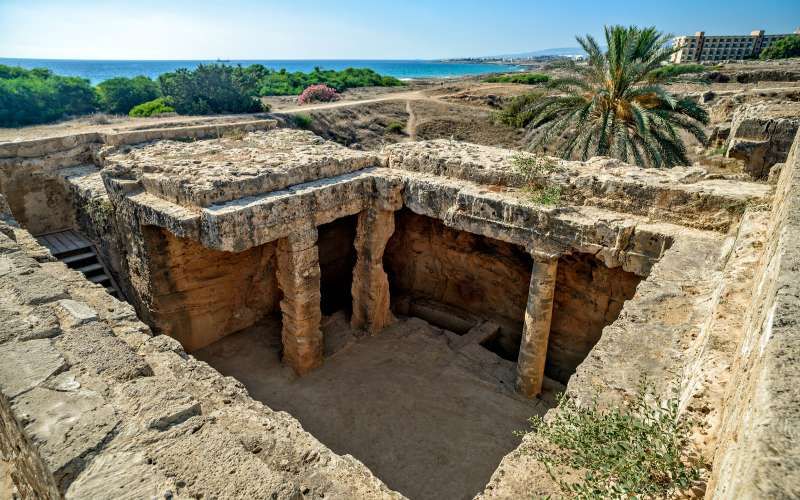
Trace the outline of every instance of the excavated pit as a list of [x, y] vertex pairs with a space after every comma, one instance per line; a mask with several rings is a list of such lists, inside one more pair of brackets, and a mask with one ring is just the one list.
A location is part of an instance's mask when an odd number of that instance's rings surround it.
[[[355, 457], [389, 487], [413, 499], [472, 498], [495, 479], [521, 442], [514, 432], [526, 428], [528, 418], [551, 410], [557, 393], [593, 382], [586, 370], [615, 370], [629, 362], [631, 374], [644, 365], [656, 372], [670, 355], [652, 355], [642, 341], [695, 324], [671, 318], [693, 313], [692, 322], [702, 323], [707, 313], [681, 294], [660, 292], [661, 285], [687, 287], [688, 276], [713, 277], [710, 255], [720, 247], [721, 234], [693, 228], [712, 221], [716, 231], [735, 223], [728, 205], [766, 196], [760, 186], [734, 198], [727, 185], [709, 181], [698, 188], [695, 171], [673, 174], [639, 172], [636, 182], [605, 165], [573, 165], [572, 195], [586, 204], [554, 209], [530, 205], [514, 190], [508, 163], [514, 152], [440, 141], [395, 147], [388, 159], [340, 148], [300, 131], [255, 132], [244, 140], [224, 138], [186, 143], [163, 141], [107, 152], [102, 182], [98, 167], [86, 164], [62, 170], [38, 191], [10, 197], [9, 202], [33, 232], [71, 228], [90, 236], [115, 272], [142, 320], [156, 333], [177, 339], [188, 353], [245, 386], [249, 396], [267, 406], [253, 411], [285, 411], [333, 453]], [[237, 439], [260, 461], [272, 434], [268, 426]], [[644, 203], [606, 199], [599, 188], [636, 190], [640, 183], [658, 187], [639, 190]], [[688, 200], [703, 208], [688, 216], [675, 210]], [[24, 184], [19, 172], [13, 169], [2, 189]], [[606, 382], [624, 387], [630, 378], [612, 372]], [[194, 358], [165, 347], [159, 351], [192, 363]], [[37, 210], [65, 208], [35, 223]], [[609, 335], [629, 343], [609, 348]], [[207, 407], [200, 404], [190, 410], [206, 418]], [[687, 227], [667, 222], [686, 216]], [[666, 270], [657, 268], [666, 256], [672, 260]], [[657, 325], [644, 331], [642, 318]], [[191, 371], [177, 371], [180, 377], [194, 377]], [[673, 295], [683, 302], [664, 305]]]
[[[366, 335], [350, 326], [352, 274], [355, 261], [356, 217], [346, 217], [318, 227], [323, 350], [323, 365], [301, 378], [282, 362], [281, 317], [270, 313], [253, 325], [192, 352], [221, 372], [242, 382], [253, 397], [273, 409], [288, 411], [310, 432], [337, 453], [354, 455], [392, 488], [414, 499], [471, 498], [483, 488], [502, 458], [520, 443], [513, 431], [524, 430], [531, 415], [543, 415], [553, 404], [554, 398], [600, 336], [603, 327], [615, 320], [624, 301], [632, 297], [641, 278], [618, 269], [609, 269], [588, 253], [560, 258], [551, 336], [556, 340], [548, 352], [544, 393], [532, 401], [515, 393], [514, 385], [532, 266], [531, 256], [520, 246], [445, 227], [441, 221], [402, 209], [395, 214], [395, 229], [384, 254], [396, 322], [375, 335]], [[485, 340], [468, 340], [470, 333], [485, 324], [497, 324], [499, 330]], [[214, 274], [222, 276], [229, 274], [219, 267]], [[192, 288], [205, 289], [198, 282]]]

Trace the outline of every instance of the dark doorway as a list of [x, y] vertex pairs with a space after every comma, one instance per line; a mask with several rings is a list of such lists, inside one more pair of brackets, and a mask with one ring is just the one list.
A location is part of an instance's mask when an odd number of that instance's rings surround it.
[[352, 311], [352, 297], [351, 290], [353, 269], [356, 262], [356, 252], [354, 246], [357, 223], [357, 214], [336, 220], [318, 227], [318, 240], [319, 258], [321, 273], [321, 310], [323, 314], [329, 315], [341, 310], [349, 315]]

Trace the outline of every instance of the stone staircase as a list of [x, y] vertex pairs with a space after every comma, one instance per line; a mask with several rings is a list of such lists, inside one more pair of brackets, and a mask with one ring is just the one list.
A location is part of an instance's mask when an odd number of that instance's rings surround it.
[[93, 244], [79, 233], [73, 230], [65, 230], [36, 236], [38, 242], [49, 249], [52, 255], [72, 269], [78, 270], [91, 282], [104, 286], [109, 294], [118, 299], [125, 300], [111, 274], [100, 259]]

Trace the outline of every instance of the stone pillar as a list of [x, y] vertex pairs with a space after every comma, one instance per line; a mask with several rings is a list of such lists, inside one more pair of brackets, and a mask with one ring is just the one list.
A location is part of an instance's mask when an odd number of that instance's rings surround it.
[[353, 306], [351, 325], [355, 328], [362, 329], [372, 334], [377, 333], [394, 321], [390, 308], [389, 283], [383, 265], [384, 250], [395, 228], [393, 211], [373, 207], [361, 212], [358, 217], [357, 231], [354, 244], [357, 252], [357, 260], [353, 272], [352, 288]]
[[543, 380], [548, 340], [550, 331], [557, 269], [557, 256], [548, 256], [534, 255], [534, 260], [522, 338], [517, 365], [517, 375], [516, 388], [519, 393], [527, 397], [532, 398], [540, 394]]
[[277, 242], [277, 275], [278, 283], [283, 295], [280, 305], [282, 313], [282, 329], [283, 361], [294, 369], [298, 375], [304, 375], [323, 363], [323, 339], [320, 327], [321, 320], [320, 297], [320, 271], [317, 241], [317, 229], [313, 225], [302, 229]]

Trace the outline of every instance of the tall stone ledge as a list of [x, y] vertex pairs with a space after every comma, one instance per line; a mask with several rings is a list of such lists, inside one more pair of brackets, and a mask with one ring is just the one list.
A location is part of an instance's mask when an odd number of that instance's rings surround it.
[[[647, 169], [626, 164], [610, 158], [596, 157], [586, 162], [566, 161], [553, 158], [542, 158], [546, 165], [540, 174], [546, 182], [561, 186], [565, 205], [582, 206], [594, 206], [701, 229], [725, 231], [740, 218], [746, 206], [767, 202], [772, 192], [771, 187], [763, 184], [716, 179], [707, 175], [704, 169], [696, 167], [677, 167], [670, 169]], [[384, 150], [388, 155], [388, 168], [470, 181], [477, 184], [518, 188], [527, 185], [526, 177], [517, 169], [515, 158], [525, 153], [504, 149], [445, 140], [434, 140], [392, 145]]]
[[768, 227], [766, 244], [756, 270], [751, 299], [731, 372], [731, 380], [725, 394], [719, 442], [714, 459], [714, 470], [709, 486], [709, 495], [715, 498], [795, 498], [800, 496], [800, 446], [796, 430], [800, 427], [800, 365], [797, 360], [800, 349], [800, 132], [798, 132], [778, 184]]
[[165, 336], [155, 336], [138, 320], [130, 306], [111, 297], [104, 290], [57, 262], [39, 264], [31, 256], [0, 227], [0, 432], [0, 453], [11, 466], [11, 476], [22, 498], [95, 498], [118, 496], [137, 498], [173, 497], [180, 498], [295, 498], [304, 497], [389, 499], [403, 497], [390, 490], [362, 464], [350, 456], [338, 456], [302, 429], [299, 423], [285, 412], [276, 412], [251, 399], [241, 384], [186, 354], [177, 342]]

